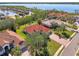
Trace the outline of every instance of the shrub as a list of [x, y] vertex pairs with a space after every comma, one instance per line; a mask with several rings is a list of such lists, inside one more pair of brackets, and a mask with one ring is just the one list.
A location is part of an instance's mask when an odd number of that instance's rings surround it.
[[70, 36], [68, 33], [64, 32], [62, 33], [65, 38], [69, 38]]

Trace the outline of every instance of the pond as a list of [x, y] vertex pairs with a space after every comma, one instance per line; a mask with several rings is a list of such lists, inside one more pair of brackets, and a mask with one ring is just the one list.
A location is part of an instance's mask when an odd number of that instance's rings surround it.
[[6, 11], [0, 10], [0, 13], [5, 15], [6, 16], [13, 16], [17, 15], [15, 12], [8, 10], [9, 11], [5, 10]]

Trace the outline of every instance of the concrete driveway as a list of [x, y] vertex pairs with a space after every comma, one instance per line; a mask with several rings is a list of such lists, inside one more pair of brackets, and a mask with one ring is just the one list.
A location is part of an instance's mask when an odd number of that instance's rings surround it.
[[53, 33], [51, 33], [53, 34], [49, 36], [50, 39], [55, 41], [59, 43], [64, 46], [68, 45], [66, 44], [69, 43], [69, 41], [62, 38], [59, 38], [59, 36]]

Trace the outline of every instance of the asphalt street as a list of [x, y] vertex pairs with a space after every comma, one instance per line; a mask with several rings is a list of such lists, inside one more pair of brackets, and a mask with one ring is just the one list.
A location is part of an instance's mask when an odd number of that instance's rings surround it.
[[62, 53], [61, 52], [61, 56], [74, 56], [79, 46], [79, 33], [77, 33], [72, 39], [71, 43], [65, 48], [64, 49]]

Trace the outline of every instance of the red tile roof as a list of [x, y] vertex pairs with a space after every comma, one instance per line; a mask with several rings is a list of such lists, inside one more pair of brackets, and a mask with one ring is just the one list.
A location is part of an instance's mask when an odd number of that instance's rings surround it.
[[10, 43], [6, 41], [2, 38], [0, 38], [0, 46], [2, 46], [6, 44], [6, 43]]
[[50, 31], [50, 29], [42, 25], [36, 24], [37, 25], [32, 25], [26, 28], [25, 31], [26, 32], [31, 33], [35, 31], [39, 31], [48, 32]]
[[47, 15], [52, 16], [58, 16], [56, 17], [66, 16], [69, 14], [65, 13], [50, 13]]
[[20, 43], [24, 41], [23, 39], [22, 41], [20, 37], [19, 39], [19, 37], [15, 32], [11, 31], [7, 31], [9, 30], [1, 32], [0, 33], [0, 46], [2, 46], [7, 43], [12, 43], [14, 40], [14, 43], [13, 44], [17, 46], [18, 44], [18, 47]]

